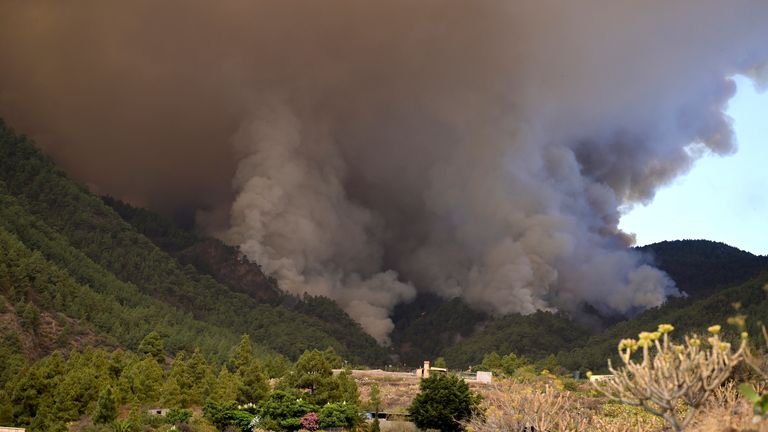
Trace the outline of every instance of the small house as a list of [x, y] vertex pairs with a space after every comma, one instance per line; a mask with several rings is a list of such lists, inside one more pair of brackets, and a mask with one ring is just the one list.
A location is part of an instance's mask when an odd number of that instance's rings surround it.
[[148, 410], [147, 409], [147, 414], [151, 415], [160, 416], [166, 416], [170, 410], [166, 408], [153, 408]]

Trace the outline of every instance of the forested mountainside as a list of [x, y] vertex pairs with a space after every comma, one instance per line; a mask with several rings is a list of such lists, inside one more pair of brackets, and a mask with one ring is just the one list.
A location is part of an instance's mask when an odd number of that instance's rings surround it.
[[750, 253], [719, 242], [703, 240], [678, 240], [661, 242], [638, 248], [642, 252], [650, 254], [657, 266], [669, 274], [676, 283], [679, 288], [693, 298], [700, 298], [716, 292], [720, 289], [738, 284], [751, 278], [764, 269], [768, 268], [768, 256], [757, 256]]
[[103, 197], [104, 202], [116, 211], [137, 230], [151, 240], [159, 247], [176, 258], [180, 263], [191, 265], [199, 272], [210, 276], [233, 291], [247, 295], [257, 301], [281, 306], [285, 308], [317, 319], [323, 330], [339, 339], [354, 352], [377, 351], [379, 356], [383, 352], [381, 348], [372, 344], [373, 340], [332, 300], [324, 297], [304, 295], [300, 298], [283, 292], [279, 288], [276, 280], [265, 275], [258, 263], [252, 262], [236, 248], [225, 244], [218, 239], [197, 235], [176, 225], [172, 221], [146, 209], [138, 208], [110, 197]]
[[[183, 233], [153, 236], [163, 249], [123, 219], [118, 212], [69, 178], [26, 137], [19, 135], [0, 121], [0, 235], [2, 251], [0, 255], [0, 291], [6, 310], [19, 319], [4, 318], [3, 337], [25, 339], [12, 323], [25, 321], [24, 314], [46, 318], [31, 322], [58, 320], [61, 325], [45, 327], [59, 346], [70, 346], [78, 342], [67, 335], [79, 332], [108, 343], [135, 349], [142, 337], [152, 330], [162, 333], [170, 352], [200, 348], [204, 354], [213, 358], [223, 356], [242, 334], [249, 334], [260, 351], [280, 353], [294, 359], [307, 349], [332, 347], [352, 363], [375, 365], [386, 363], [386, 352], [331, 301], [317, 298], [293, 299], [288, 302], [265, 302], [242, 286], [227, 286], [227, 280], [214, 270], [202, 272], [203, 265], [183, 264], [172, 254], [208, 241]], [[202, 263], [209, 264], [228, 259], [226, 254]], [[270, 285], [270, 295], [276, 299], [283, 295]], [[31, 333], [44, 331], [32, 325]], [[258, 267], [243, 261], [252, 271]], [[233, 250], [231, 259], [239, 259]]]
[[181, 263], [192, 265], [199, 271], [212, 277], [233, 290], [247, 295], [261, 302], [279, 303], [284, 296], [275, 280], [266, 276], [259, 265], [251, 262], [234, 247], [226, 245], [219, 240], [197, 235], [190, 231], [179, 228], [171, 221], [151, 211], [133, 206], [111, 197], [103, 197], [104, 202], [111, 207], [126, 221], [160, 248], [178, 259]]
[[[739, 302], [742, 306], [740, 312], [751, 318], [754, 331], [758, 320], [768, 318], [768, 294], [761, 289], [768, 283], [768, 257], [754, 255], [721, 243], [702, 240], [683, 240], [657, 243], [640, 248], [643, 252], [651, 254], [660, 268], [668, 273], [688, 297], [670, 299], [662, 306], [648, 310], [630, 319], [620, 320], [600, 329], [597, 334], [580, 326], [564, 315], [540, 312], [529, 316], [511, 315], [493, 319], [464, 314], [462, 328], [467, 329], [474, 325], [477, 331], [463, 334], [454, 333], [455, 338], [446, 344], [434, 338], [429, 343], [427, 335], [437, 334], [445, 324], [444, 317], [451, 315], [440, 313], [444, 303], [435, 304], [423, 310], [413, 324], [403, 325], [414, 346], [438, 346], [436, 352], [445, 357], [449, 365], [463, 367], [479, 364], [484, 355], [493, 352], [503, 355], [511, 353], [533, 360], [540, 360], [552, 353], [558, 353], [558, 360], [562, 366], [572, 370], [600, 370], [606, 368], [606, 359], [616, 354], [616, 344], [621, 338], [634, 337], [641, 331], [654, 330], [659, 323], [671, 323], [683, 332], [694, 331], [701, 332], [714, 323], [725, 324], [728, 318], [736, 313], [732, 305]], [[463, 306], [452, 304], [449, 309], [457, 311]], [[457, 299], [450, 302], [461, 302]]]
[[479, 364], [485, 355], [492, 352], [496, 352], [503, 355], [513, 353], [531, 360], [540, 360], [559, 351], [582, 346], [589, 334], [588, 330], [576, 324], [564, 314], [539, 311], [530, 315], [510, 314], [497, 319], [490, 323], [487, 328], [472, 337], [446, 348], [444, 355], [448, 363], [459, 365], [472, 365]]
[[[242, 334], [249, 334], [262, 356], [278, 353], [294, 359], [306, 349], [332, 347], [350, 362], [375, 366], [388, 362], [387, 350], [380, 346], [329, 298], [305, 296], [301, 298], [283, 293], [275, 281], [263, 273], [258, 263], [251, 262], [234, 247], [178, 227], [160, 215], [108, 197], [98, 198], [70, 179], [27, 138], [16, 134], [0, 122], [0, 331], [4, 345], [15, 347], [31, 359], [58, 350], [94, 345], [135, 349], [144, 336], [155, 329], [164, 336], [169, 353], [198, 347], [211, 360], [221, 359]], [[529, 316], [511, 315], [495, 319], [473, 310], [460, 299], [445, 300], [433, 295], [421, 294], [414, 302], [396, 307], [393, 317], [396, 324], [389, 352], [409, 366], [444, 355], [453, 368], [477, 364], [488, 352], [513, 353], [536, 360], [558, 352], [561, 364], [572, 369], [599, 369], [614, 351], [616, 340], [654, 327], [657, 322], [670, 322], [685, 331], [699, 330], [714, 322], [724, 322], [733, 312], [729, 304], [740, 301], [750, 317], [768, 316], [765, 296], [761, 289], [768, 269], [768, 257], [759, 257], [717, 242], [694, 240], [657, 243], [642, 248], [690, 297], [670, 300], [667, 304], [612, 325], [596, 336], [561, 314], [539, 313]]]
[[722, 325], [726, 331], [736, 338], [737, 330], [727, 324], [728, 318], [740, 314], [746, 317], [748, 331], [753, 334], [758, 334], [760, 322], [766, 323], [768, 316], [768, 267], [759, 274], [740, 284], [719, 291], [707, 297], [691, 302], [671, 301], [667, 304], [648, 310], [629, 320], [615, 324], [603, 332], [590, 338], [581, 346], [571, 351], [563, 352], [558, 355], [559, 362], [564, 366], [571, 369], [592, 370], [600, 370], [606, 367], [606, 358], [616, 355], [616, 345], [621, 338], [635, 337], [642, 331], [654, 331], [659, 323], [671, 323], [680, 335], [690, 332], [704, 333], [707, 327], [716, 324]]
[[504, 354], [513, 353], [531, 360], [538, 360], [565, 349], [577, 347], [589, 337], [589, 331], [570, 320], [564, 313], [538, 312], [531, 315], [512, 314], [494, 318], [470, 308], [463, 300], [456, 298], [446, 301], [432, 294], [419, 296], [413, 303], [397, 306], [393, 317], [396, 324], [392, 337], [393, 346], [406, 364], [417, 365], [424, 359], [444, 357], [448, 365], [455, 368], [463, 368], [479, 364], [486, 354], [493, 352]]
[[421, 293], [411, 303], [397, 305], [393, 313], [393, 319], [395, 326], [391, 337], [393, 348], [403, 362], [410, 365], [417, 365], [426, 359], [433, 359], [444, 354], [445, 349], [465, 338], [471, 336], [479, 330], [483, 323], [490, 319], [486, 314], [472, 309], [460, 298], [455, 298], [447, 301], [434, 294]]

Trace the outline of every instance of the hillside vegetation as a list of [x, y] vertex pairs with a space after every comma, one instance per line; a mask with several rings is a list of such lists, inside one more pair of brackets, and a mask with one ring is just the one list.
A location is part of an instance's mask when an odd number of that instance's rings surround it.
[[714, 293], [721, 289], [736, 285], [749, 279], [768, 267], [768, 257], [754, 255], [723, 243], [704, 240], [678, 240], [676, 241], [665, 241], [638, 248], [638, 250], [650, 255], [656, 265], [670, 275], [680, 289], [693, 298], [700, 298]]
[[[251, 431], [249, 425], [257, 416], [262, 428], [282, 432], [296, 431], [304, 415], [312, 411], [324, 427], [351, 427], [360, 423], [359, 392], [348, 371], [333, 375], [332, 367], [338, 367], [343, 361], [332, 349], [306, 351], [293, 365], [280, 358], [258, 359], [248, 336], [243, 336], [237, 345], [226, 350], [230, 353], [225, 362], [209, 363], [201, 351], [172, 353], [166, 351], [162, 338], [154, 331], [142, 339], [137, 352], [88, 348], [63, 354], [58, 351], [31, 363], [21, 358], [9, 358], [13, 363], [4, 362], [5, 372], [0, 378], [0, 424], [21, 426], [32, 432], [93, 431], [160, 431], [179, 430], [207, 432], [218, 430]], [[279, 385], [273, 389], [268, 380], [279, 380]], [[156, 414], [157, 407], [162, 407], [160, 416]]]
[[[640, 332], [655, 328], [658, 323], [670, 323], [683, 332], [701, 332], [714, 323], [725, 324], [728, 318], [736, 313], [732, 305], [739, 302], [742, 306], [740, 312], [752, 318], [751, 330], [755, 332], [758, 321], [768, 316], [768, 298], [761, 288], [768, 282], [768, 257], [755, 255], [721, 243], [702, 240], [686, 240], [656, 243], [639, 249], [654, 258], [658, 266], [669, 274], [687, 297], [671, 298], [662, 306], [645, 311], [633, 317], [610, 321], [596, 332], [580, 326], [566, 315], [540, 312], [529, 316], [510, 315], [493, 319], [486, 317], [483, 321], [465, 322], [465, 326], [483, 327], [479, 330], [441, 346], [440, 352], [453, 367], [461, 368], [479, 364], [485, 354], [495, 352], [501, 355], [512, 353], [538, 361], [551, 353], [558, 353], [558, 362], [568, 370], [605, 370], [607, 358], [616, 355], [616, 340], [635, 336]], [[429, 319], [441, 306], [434, 305], [419, 318], [421, 325], [420, 334], [429, 335], [433, 330], [425, 327], [428, 322], [439, 328], [441, 321]]]
[[[26, 137], [20, 136], [0, 121], [0, 220], [5, 250], [14, 251], [19, 262], [10, 262], [10, 252], [1, 254], [0, 263], [16, 273], [16, 279], [5, 278], [0, 295], [10, 304], [30, 304], [41, 312], [61, 313], [89, 328], [105, 340], [134, 349], [148, 329], [156, 329], [163, 333], [171, 350], [192, 350], [199, 346], [207, 356], [220, 357], [241, 334], [248, 334], [264, 352], [275, 351], [294, 359], [306, 349], [332, 347], [351, 362], [377, 365], [386, 362], [386, 352], [332, 302], [320, 299], [294, 299], [288, 307], [279, 304], [263, 303], [253, 296], [233, 289], [190, 265], [183, 264], [140, 232], [100, 199], [70, 179]], [[339, 330], [339, 322], [346, 324], [343, 330]], [[43, 270], [30, 269], [32, 264]]]
[[[21, 346], [28, 357], [38, 357], [59, 348], [69, 349], [91, 344], [135, 349], [143, 336], [154, 329], [162, 334], [170, 351], [199, 349], [210, 359], [222, 358], [241, 334], [249, 334], [264, 356], [275, 352], [293, 359], [307, 349], [332, 347], [350, 362], [374, 366], [389, 363], [388, 354], [330, 299], [310, 296], [298, 297], [281, 292], [276, 281], [263, 273], [259, 264], [248, 260], [237, 248], [181, 228], [161, 216], [110, 197], [97, 197], [70, 179], [26, 137], [20, 136], [0, 121], [0, 299], [4, 305], [0, 317], [0, 331], [9, 346]], [[730, 303], [742, 302], [746, 314], [753, 317], [768, 316], [765, 299], [760, 288], [765, 283], [768, 260], [720, 243], [704, 241], [674, 241], [638, 248], [668, 272], [688, 297], [672, 299], [664, 305], [628, 319], [608, 321], [599, 334], [577, 325], [565, 315], [540, 312], [529, 316], [513, 315], [494, 318], [472, 309], [459, 298], [448, 300], [422, 293], [414, 302], [396, 307], [393, 317], [395, 324], [390, 351], [405, 365], [416, 366], [423, 360], [444, 356], [451, 367], [462, 368], [479, 363], [487, 353], [514, 354], [536, 361], [555, 353], [566, 369], [600, 369], [615, 350], [615, 340], [633, 335], [660, 322], [670, 322], [683, 331], [700, 330], [713, 322], [724, 322], [733, 312]]]
[[[759, 326], [768, 316], [768, 296], [764, 289], [768, 282], [768, 268], [758, 275], [743, 283], [720, 291], [708, 297], [689, 303], [670, 302], [662, 306], [648, 310], [631, 319], [617, 323], [603, 332], [588, 339], [582, 346], [569, 351], [562, 352], [557, 356], [560, 364], [571, 370], [606, 370], [606, 358], [616, 358], [616, 344], [620, 339], [635, 337], [642, 331], [654, 330], [659, 323], [670, 323], [677, 329], [678, 335], [694, 332], [703, 334], [707, 327], [716, 324], [721, 324], [728, 331], [727, 320], [738, 313], [747, 316], [747, 331], [753, 334], [759, 334]], [[736, 329], [732, 329], [730, 334], [735, 337]], [[741, 307], [737, 313], [733, 305]]]

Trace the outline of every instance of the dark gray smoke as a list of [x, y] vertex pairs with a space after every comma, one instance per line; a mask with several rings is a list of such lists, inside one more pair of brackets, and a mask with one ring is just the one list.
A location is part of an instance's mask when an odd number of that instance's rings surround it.
[[677, 292], [669, 278], [625, 247], [631, 238], [618, 230], [619, 208], [651, 200], [656, 190], [690, 168], [703, 153], [729, 154], [735, 150], [729, 119], [722, 111], [735, 89], [730, 77], [742, 73], [764, 78], [768, 56], [768, 1], [455, 1], [451, 0], [297, 1], [34, 2], [7, 0], [0, 5], [0, 113], [14, 126], [33, 135], [67, 170], [96, 189], [162, 210], [199, 209], [199, 222], [261, 263], [288, 291], [319, 293], [335, 298], [373, 335], [383, 342], [393, 326], [387, 315], [394, 304], [414, 297], [416, 289], [462, 297], [474, 306], [497, 314], [552, 309], [577, 310], [586, 302], [607, 313], [629, 313], [658, 304]]

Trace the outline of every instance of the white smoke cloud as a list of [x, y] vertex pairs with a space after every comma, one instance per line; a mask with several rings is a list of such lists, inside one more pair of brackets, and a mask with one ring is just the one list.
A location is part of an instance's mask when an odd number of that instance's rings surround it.
[[260, 264], [289, 292], [325, 294], [336, 300], [373, 335], [384, 342], [392, 326], [387, 314], [396, 303], [410, 300], [418, 289], [449, 297], [460, 296], [475, 307], [497, 314], [548, 309], [578, 311], [587, 303], [606, 313], [630, 313], [659, 304], [678, 292], [668, 277], [626, 246], [630, 235], [618, 231], [620, 209], [651, 200], [658, 189], [689, 170], [703, 153], [730, 154], [736, 149], [730, 120], [722, 111], [736, 89], [730, 77], [742, 73], [764, 78], [768, 56], [768, 3], [761, 0], [685, 0], [670, 2], [540, 0], [507, 2], [442, 0], [367, 2], [336, 0], [297, 3], [278, 0], [232, 2], [81, 2], [77, 4], [9, 2], [0, 5], [0, 99], [0, 113], [21, 128], [38, 134], [43, 145], [72, 172], [108, 192], [163, 206], [195, 206], [226, 214], [225, 226], [214, 229]]

